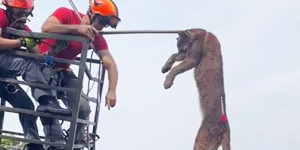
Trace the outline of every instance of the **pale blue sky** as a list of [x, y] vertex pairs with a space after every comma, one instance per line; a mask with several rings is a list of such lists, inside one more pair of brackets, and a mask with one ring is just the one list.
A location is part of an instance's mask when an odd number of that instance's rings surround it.
[[[152, 0], [129, 0], [123, 1], [115, 0], [122, 20], [117, 30], [176, 30], [192, 28], [202, 28], [214, 33], [219, 39], [221, 43], [224, 62], [225, 85], [228, 115], [231, 127], [232, 149], [237, 150], [298, 150], [300, 141], [299, 134], [300, 118], [298, 89], [300, 89], [300, 64], [298, 47], [300, 31], [300, 0], [246, 0], [242, 1], [234, 0], [187, 0], [183, 1], [175, 0], [170, 1]], [[118, 105], [109, 111], [102, 105], [100, 117], [98, 134], [102, 137], [97, 143], [98, 149], [109, 150], [188, 150], [192, 149], [195, 137], [201, 122], [201, 117], [196, 86], [193, 77], [193, 70], [177, 77], [172, 88], [166, 91], [163, 87], [165, 75], [160, 72], [161, 68], [169, 56], [176, 51], [176, 34], [164, 35], [158, 34], [155, 35], [106, 35], [110, 50], [116, 61], [119, 69], [119, 82], [117, 94]], [[67, 0], [36, 0], [36, 5], [31, 23], [29, 24], [34, 31], [40, 31], [40, 26], [44, 21], [56, 8], [63, 6], [71, 8]], [[74, 0], [75, 5], [81, 12], [85, 13], [88, 6], [88, 0]], [[15, 123], [15, 127], [21, 128], [16, 119], [7, 122]], [[43, 128], [39, 126], [41, 133]]]

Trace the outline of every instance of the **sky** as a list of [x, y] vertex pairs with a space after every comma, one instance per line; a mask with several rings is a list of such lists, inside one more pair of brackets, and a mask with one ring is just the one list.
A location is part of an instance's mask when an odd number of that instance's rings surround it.
[[[187, 0], [183, 1], [175, 0], [170, 1], [154, 0], [128, 0], [124, 1], [114, 0], [119, 10], [121, 21], [116, 31], [129, 30], [183, 30], [193, 28], [202, 28], [215, 34], [220, 41], [223, 58], [227, 110], [231, 132], [231, 144], [233, 150], [280, 150], [284, 149], [293, 150], [299, 150], [300, 118], [298, 89], [300, 89], [300, 63], [298, 47], [300, 31], [300, 0], [245, 0], [241, 1], [235, 0]], [[188, 150], [193, 148], [194, 141], [202, 120], [196, 85], [193, 76], [193, 70], [177, 76], [172, 87], [166, 91], [162, 86], [166, 75], [159, 72], [170, 55], [176, 52], [176, 34], [136, 34], [134, 35], [105, 35], [110, 50], [117, 64], [119, 72], [119, 79], [117, 91], [117, 104], [115, 108], [107, 110], [102, 102], [99, 123], [98, 133], [101, 138], [97, 144], [97, 149], [110, 150]], [[34, 18], [30, 19], [29, 25], [33, 31], [40, 32], [40, 27], [47, 17], [57, 8], [61, 6], [71, 8], [67, 0], [35, 0]], [[20, 129], [16, 115], [12, 115], [15, 119], [6, 119], [5, 125], [6, 129]], [[88, 0], [83, 1], [73, 0], [79, 11], [85, 13], [88, 7]], [[107, 79], [104, 90], [104, 97], [107, 90]], [[42, 127], [39, 119], [38, 122], [41, 135]], [[115, 31], [112, 29], [106, 29], [103, 31]]]

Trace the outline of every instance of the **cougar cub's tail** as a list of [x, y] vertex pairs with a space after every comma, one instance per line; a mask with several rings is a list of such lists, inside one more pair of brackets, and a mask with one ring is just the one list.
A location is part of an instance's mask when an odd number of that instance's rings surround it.
[[223, 98], [222, 96], [221, 103], [222, 101], [222, 114], [220, 118], [220, 123], [223, 129], [223, 132], [221, 136], [221, 145], [223, 150], [230, 150], [230, 129], [228, 120], [226, 112], [225, 93]]

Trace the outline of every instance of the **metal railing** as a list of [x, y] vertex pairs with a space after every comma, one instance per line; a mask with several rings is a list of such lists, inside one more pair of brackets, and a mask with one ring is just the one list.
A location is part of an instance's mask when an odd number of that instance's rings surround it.
[[[1, 100], [0, 113], [0, 142], [2, 138], [9, 139], [17, 141], [27, 142], [55, 146], [59, 146], [63, 147], [68, 150], [72, 150], [74, 148], [82, 148], [87, 147], [88, 149], [95, 150], [95, 138], [91, 139], [94, 143], [86, 145], [80, 144], [74, 144], [75, 140], [75, 134], [77, 123], [82, 123], [88, 126], [93, 126], [92, 134], [97, 135], [98, 120], [99, 116], [101, 99], [105, 70], [98, 60], [91, 59], [87, 59], [87, 52], [89, 48], [89, 42], [90, 42], [87, 38], [79, 36], [67, 35], [48, 33], [41, 33], [22, 31], [10, 28], [6, 28], [4, 32], [18, 36], [23, 37], [28, 37], [38, 39], [51, 39], [60, 40], [81, 42], [82, 44], [81, 57], [74, 60], [70, 60], [55, 58], [54, 59], [55, 62], [71, 64], [79, 66], [77, 85], [72, 88], [68, 88], [37, 83], [31, 82], [20, 81], [15, 79], [9, 78], [0, 78], [0, 81], [2, 81], [19, 84], [26, 85], [33, 87], [48, 89], [53, 89], [59, 91], [65, 91], [72, 92], [76, 93], [76, 98], [74, 103], [75, 105], [71, 106], [72, 112], [71, 116], [63, 116], [23, 109], [6, 107], [5, 104], [5, 100]], [[23, 133], [19, 133], [11, 131], [7, 131], [3, 130], [4, 112], [19, 113], [28, 114], [38, 116], [53, 118], [70, 122], [69, 135], [66, 143], [49, 142], [18, 137], [6, 135], [3, 135], [3, 133], [12, 135], [23, 136]], [[78, 118], [79, 106], [79, 101], [81, 96], [92, 102], [96, 103], [96, 109], [94, 118], [93, 123], [87, 120], [83, 120]], [[92, 98], [82, 92], [84, 75], [85, 73], [89, 80], [98, 83], [97, 90], [97, 98]], [[90, 71], [87, 67], [87, 62], [99, 64], [99, 70], [98, 77], [93, 77]], [[14, 51], [14, 54], [17, 55], [36, 58], [40, 60], [44, 58], [42, 55], [33, 54], [19, 51]], [[43, 139], [45, 137], [39, 136]]]

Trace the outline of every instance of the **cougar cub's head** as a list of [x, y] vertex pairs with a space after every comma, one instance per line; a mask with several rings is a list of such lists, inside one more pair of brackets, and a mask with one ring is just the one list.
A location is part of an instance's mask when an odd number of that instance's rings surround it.
[[190, 39], [189, 34], [187, 31], [183, 31], [178, 33], [179, 35], [179, 37], [177, 39], [177, 45], [179, 53], [186, 53], [186, 52], [188, 49], [190, 44], [191, 38]]

